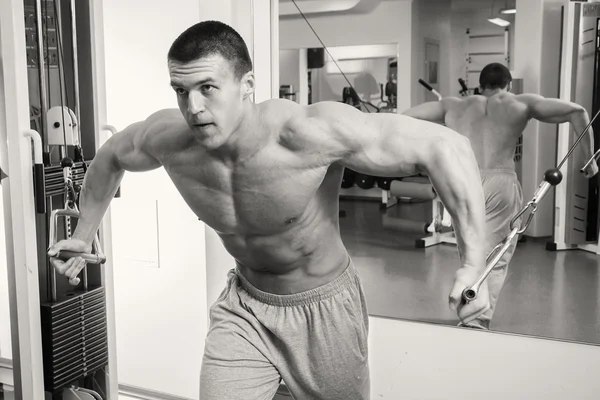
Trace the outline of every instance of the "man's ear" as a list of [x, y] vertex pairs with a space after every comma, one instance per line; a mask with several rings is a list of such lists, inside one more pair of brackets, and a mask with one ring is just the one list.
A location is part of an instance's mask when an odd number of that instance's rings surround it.
[[241, 79], [242, 83], [241, 88], [242, 86], [242, 94], [244, 99], [245, 99], [251, 96], [255, 91], [256, 84], [254, 75], [252, 71], [248, 71]]

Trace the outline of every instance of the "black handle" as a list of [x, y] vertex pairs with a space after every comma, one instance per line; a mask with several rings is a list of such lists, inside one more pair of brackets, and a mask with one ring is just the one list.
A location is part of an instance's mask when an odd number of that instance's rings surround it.
[[36, 205], [36, 213], [42, 214], [46, 213], [46, 204], [45, 181], [45, 172], [43, 164], [34, 164], [34, 194]]
[[420, 79], [417, 81], [427, 89], [427, 90], [432, 91], [433, 89], [428, 83], [421, 79]]
[[458, 81], [461, 86], [462, 90], [466, 92], [467, 90], [468, 92], [468, 88], [465, 82], [462, 78], [459, 78]]

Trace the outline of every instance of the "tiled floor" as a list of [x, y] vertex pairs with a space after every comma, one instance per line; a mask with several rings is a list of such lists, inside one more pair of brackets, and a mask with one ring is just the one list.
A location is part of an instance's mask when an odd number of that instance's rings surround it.
[[[339, 220], [343, 239], [361, 274], [371, 315], [430, 322], [440, 324], [457, 325], [456, 313], [448, 309], [447, 298], [458, 263], [457, 251], [455, 245], [439, 245], [425, 249], [415, 249], [414, 242], [419, 236], [384, 230], [382, 226], [382, 214], [376, 201], [341, 200], [340, 209], [346, 211], [346, 217]], [[551, 252], [545, 250], [545, 241], [529, 240], [524, 243], [520, 243], [510, 266], [506, 283], [502, 292], [492, 324], [493, 330], [592, 343], [600, 343], [600, 257], [583, 251]], [[401, 204], [399, 213], [406, 217], [428, 219], [425, 205], [409, 205]], [[399, 210], [387, 210], [392, 214]]]

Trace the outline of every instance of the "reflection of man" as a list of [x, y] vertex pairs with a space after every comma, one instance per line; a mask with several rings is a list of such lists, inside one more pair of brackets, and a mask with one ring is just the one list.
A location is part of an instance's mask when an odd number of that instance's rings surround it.
[[339, 187], [344, 166], [374, 176], [400, 176], [426, 172], [455, 220], [461, 267], [457, 272], [450, 300], [461, 320], [470, 320], [489, 308], [487, 294], [467, 305], [460, 303], [461, 292], [475, 281], [485, 267], [483, 248], [483, 198], [476, 161], [466, 139], [444, 127], [395, 114], [367, 114], [340, 102], [324, 102], [305, 107], [290, 101], [276, 99], [255, 105], [251, 100], [255, 85], [250, 57], [241, 36], [228, 26], [217, 22], [202, 22], [189, 28], [173, 44], [167, 56], [171, 82], [180, 110], [162, 110], [112, 136], [97, 153], [85, 177], [80, 203], [81, 215], [72, 239], [60, 242], [48, 251], [54, 267], [74, 280], [85, 264], [80, 256], [64, 262], [55, 258], [59, 250], [87, 251], [125, 171], [144, 171], [164, 167], [190, 208], [219, 234], [227, 251], [236, 259], [236, 267], [229, 272], [227, 285], [210, 312], [210, 329], [207, 336], [201, 374], [200, 399], [272, 399], [282, 377], [296, 399], [368, 399], [369, 393], [368, 346], [368, 315], [360, 279], [340, 238], [338, 215]]
[[[526, 94], [516, 95], [509, 93], [512, 78], [508, 69], [501, 64], [494, 63], [486, 66], [480, 74], [481, 96], [470, 96], [462, 99], [451, 97], [438, 101], [425, 103], [404, 112], [405, 115], [429, 121], [443, 121], [447, 126], [469, 138], [480, 168], [486, 203], [486, 255], [510, 233], [510, 220], [522, 209], [522, 195], [521, 186], [516, 176], [513, 159], [515, 146], [529, 120], [534, 118], [542, 122], [555, 123], [570, 122], [576, 132], [581, 133], [590, 121], [585, 109], [578, 104], [547, 98], [534, 94]], [[508, 265], [515, 250], [515, 241], [488, 277], [491, 309], [467, 325], [471, 327], [488, 329], [498, 297], [505, 279]], [[593, 131], [589, 129], [587, 139], [582, 146], [587, 161], [593, 155]], [[584, 172], [587, 179], [593, 176], [599, 171], [595, 162]]]

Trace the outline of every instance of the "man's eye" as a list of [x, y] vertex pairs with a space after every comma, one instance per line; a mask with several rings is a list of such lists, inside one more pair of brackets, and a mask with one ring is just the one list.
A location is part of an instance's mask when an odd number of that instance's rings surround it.
[[215, 87], [211, 85], [203, 85], [201, 88], [203, 92], [209, 92], [213, 90], [214, 90]]
[[187, 91], [184, 89], [180, 88], [176, 88], [175, 90], [178, 95], [182, 95], [182, 96], [187, 94]]

